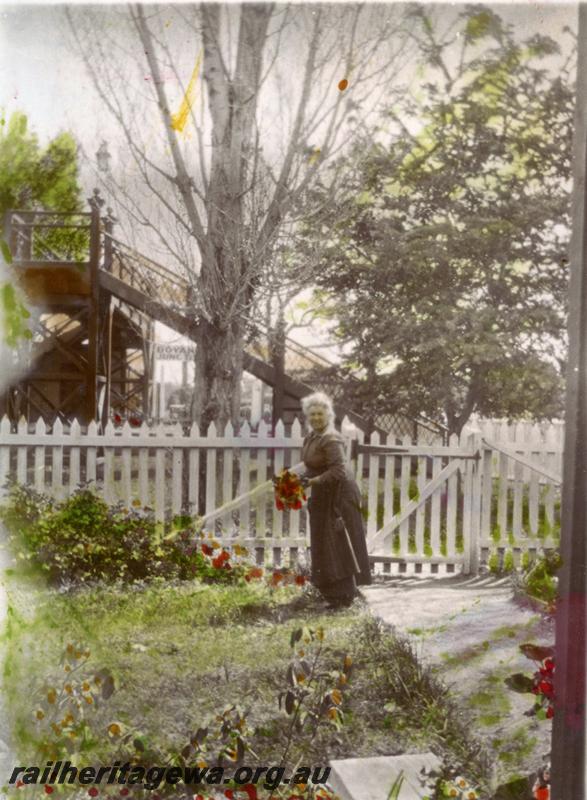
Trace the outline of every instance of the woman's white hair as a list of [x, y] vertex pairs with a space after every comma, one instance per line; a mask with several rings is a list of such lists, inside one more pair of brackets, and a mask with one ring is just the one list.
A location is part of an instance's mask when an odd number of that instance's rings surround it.
[[319, 407], [324, 409], [327, 413], [329, 424], [333, 424], [335, 417], [332, 401], [324, 392], [316, 392], [301, 399], [302, 410], [306, 417], [312, 407]]

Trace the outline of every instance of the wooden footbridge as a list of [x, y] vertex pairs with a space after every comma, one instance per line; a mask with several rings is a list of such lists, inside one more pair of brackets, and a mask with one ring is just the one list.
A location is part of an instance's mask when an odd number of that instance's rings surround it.
[[[16, 421], [23, 416], [31, 422], [42, 416], [46, 422], [71, 419], [106, 421], [111, 414], [148, 416], [153, 388], [154, 322], [160, 322], [187, 338], [195, 339], [195, 290], [187, 279], [146, 257], [113, 236], [113, 217], [101, 213], [103, 201], [96, 191], [88, 213], [67, 214], [44, 211], [8, 211], [5, 222], [5, 236], [11, 250], [15, 277], [26, 293], [32, 308], [33, 339], [26, 354], [28, 369], [1, 399], [0, 411]], [[273, 388], [281, 406], [273, 415], [291, 422], [300, 412], [300, 398], [317, 388], [326, 391], [336, 399], [341, 393], [344, 380], [333, 363], [288, 338], [285, 342], [285, 370], [272, 363], [270, 333], [255, 321], [244, 358], [245, 370]], [[443, 430], [426, 420], [393, 415], [378, 419], [375, 427], [404, 436], [438, 438]], [[345, 415], [367, 434], [374, 428], [356, 408], [338, 406], [340, 417]]]

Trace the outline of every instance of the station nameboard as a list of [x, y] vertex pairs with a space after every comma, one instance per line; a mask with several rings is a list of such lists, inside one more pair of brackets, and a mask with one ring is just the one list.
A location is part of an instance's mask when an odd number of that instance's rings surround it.
[[195, 353], [195, 346], [193, 345], [170, 344], [164, 343], [157, 343], [155, 346], [155, 358], [159, 360], [193, 360]]

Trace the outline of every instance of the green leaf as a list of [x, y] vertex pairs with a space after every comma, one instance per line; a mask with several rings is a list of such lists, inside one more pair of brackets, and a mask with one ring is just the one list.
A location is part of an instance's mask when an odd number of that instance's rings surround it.
[[11, 264], [13, 260], [11, 251], [8, 244], [4, 239], [0, 237], [0, 246], [3, 257], [7, 264]]
[[534, 684], [532, 678], [529, 677], [521, 673], [515, 673], [504, 680], [505, 684], [513, 691], [520, 693], [526, 693], [531, 692]]

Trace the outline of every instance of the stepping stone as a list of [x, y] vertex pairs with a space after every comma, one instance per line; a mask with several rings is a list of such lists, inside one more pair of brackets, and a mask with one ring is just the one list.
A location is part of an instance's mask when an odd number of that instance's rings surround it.
[[343, 800], [388, 800], [390, 789], [403, 771], [404, 780], [397, 800], [420, 800], [425, 795], [418, 777], [422, 767], [428, 770], [441, 767], [441, 763], [437, 756], [428, 751], [428, 753], [362, 758], [354, 758], [330, 761], [331, 772], [328, 783]]

